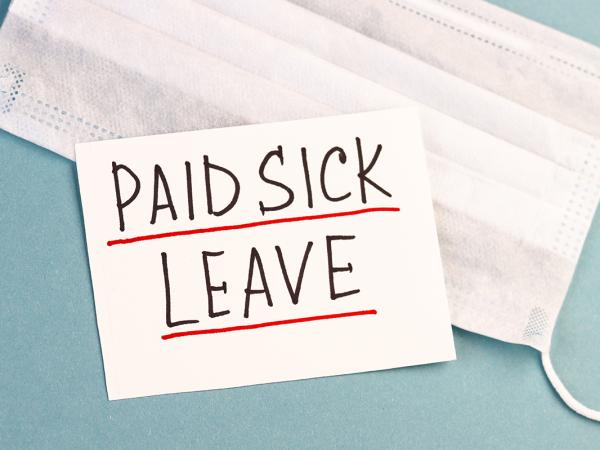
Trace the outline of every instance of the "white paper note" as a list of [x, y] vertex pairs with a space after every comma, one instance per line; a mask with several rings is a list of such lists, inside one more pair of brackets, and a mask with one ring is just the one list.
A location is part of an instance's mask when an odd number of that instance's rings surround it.
[[221, 388], [376, 370], [455, 359], [454, 349], [417, 110], [398, 109], [342, 116], [79, 144], [75, 150], [108, 395], [112, 399]]

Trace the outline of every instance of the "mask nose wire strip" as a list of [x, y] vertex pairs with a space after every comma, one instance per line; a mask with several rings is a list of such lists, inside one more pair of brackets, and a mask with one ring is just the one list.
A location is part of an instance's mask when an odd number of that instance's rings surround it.
[[563, 384], [554, 369], [551, 360], [549, 351], [547, 352], [541, 353], [542, 364], [547, 377], [554, 389], [567, 406], [578, 414], [591, 420], [600, 422], [600, 411], [587, 407], [574, 398]]

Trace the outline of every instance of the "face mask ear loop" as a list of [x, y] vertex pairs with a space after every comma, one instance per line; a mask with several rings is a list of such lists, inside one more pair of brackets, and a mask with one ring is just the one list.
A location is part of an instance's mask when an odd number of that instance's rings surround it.
[[541, 354], [542, 364], [547, 377], [554, 389], [567, 406], [574, 411], [582, 416], [592, 420], [600, 422], [600, 411], [589, 408], [582, 404], [571, 395], [558, 376], [553, 367], [550, 357], [549, 351]]

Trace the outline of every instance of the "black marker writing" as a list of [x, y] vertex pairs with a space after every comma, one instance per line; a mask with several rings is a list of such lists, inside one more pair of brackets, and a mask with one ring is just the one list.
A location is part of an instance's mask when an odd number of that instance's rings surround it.
[[185, 161], [186, 175], [186, 182], [188, 201], [188, 216], [190, 220], [194, 219], [193, 191], [192, 180], [191, 165], [189, 161]]
[[[177, 219], [177, 215], [173, 204], [169, 186], [166, 179], [163, 170], [157, 163], [154, 168], [154, 190], [153, 201], [152, 214], [150, 222], [152, 225], [156, 223], [157, 212], [162, 209], [168, 208], [170, 210], [173, 221]], [[158, 193], [159, 179], [165, 194], [166, 199], [167, 203], [158, 205]]]
[[323, 159], [321, 166], [320, 177], [321, 189], [324, 196], [327, 200], [334, 202], [341, 201], [351, 196], [351, 192], [348, 192], [342, 195], [335, 197], [332, 196], [328, 193], [325, 182], [325, 178], [326, 170], [329, 159], [334, 153], [338, 153], [338, 158], [341, 164], [345, 164], [347, 160], [346, 154], [342, 148], [338, 147], [332, 147], [326, 154]]
[[224, 251], [214, 252], [203, 251], [202, 253], [204, 270], [205, 280], [208, 298], [208, 313], [210, 318], [218, 317], [229, 314], [231, 312], [228, 310], [224, 310], [216, 312], [214, 311], [213, 296], [213, 292], [218, 291], [223, 291], [226, 295], [227, 291], [227, 284], [224, 280], [220, 286], [214, 286], [211, 284], [209, 267], [208, 262], [208, 257], [214, 257], [219, 256], [224, 254]]
[[295, 288], [293, 288], [288, 274], [281, 249], [279, 246], [275, 246], [275, 247], [286, 286], [287, 288], [293, 304], [298, 304], [300, 291], [306, 265], [313, 244], [310, 240], [307, 244], [302, 261], [300, 266], [299, 273], [297, 279]]
[[[211, 164], [207, 155], [204, 155], [203, 159], [204, 163], [205, 184], [206, 188], [207, 206], [208, 214], [218, 216], [222, 216], [234, 207], [239, 197], [240, 191], [240, 183], [236, 176], [229, 170], [224, 167], [212, 163]], [[215, 170], [228, 176], [234, 184], [234, 193], [228, 204], [220, 210], [216, 211], [213, 207], [213, 199], [211, 187], [211, 178], [210, 171]]]
[[[247, 281], [247, 286], [245, 290], [246, 295], [245, 302], [244, 317], [247, 318], [249, 317], [250, 296], [256, 294], [265, 294], [269, 307], [273, 306], [272, 300], [266, 279], [262, 261], [260, 255], [255, 247], [252, 247], [249, 266], [249, 273]], [[253, 289], [252, 286], [254, 266], [256, 263], [261, 280], [262, 288], [260, 289]]]
[[[113, 160], [112, 165], [112, 170], [114, 182], [116, 198], [116, 203], [118, 211], [120, 231], [124, 231], [125, 227], [124, 220], [123, 211], [125, 207], [132, 203], [139, 193], [140, 189], [140, 180], [130, 168], [122, 164], [117, 164]], [[126, 201], [122, 202], [119, 176], [118, 174], [119, 170], [125, 170], [131, 177], [134, 181], [135, 185], [134, 191]]]
[[338, 298], [349, 296], [360, 292], [360, 289], [356, 289], [339, 293], [335, 291], [334, 280], [334, 273], [343, 272], [347, 272], [351, 273], [353, 270], [353, 265], [349, 262], [346, 267], [336, 267], [333, 265], [332, 242], [338, 240], [351, 240], [355, 239], [355, 236], [345, 235], [339, 235], [335, 236], [326, 236], [328, 267], [330, 293], [330, 297], [333, 301]]
[[356, 137], [356, 142], [358, 154], [359, 166], [359, 171], [357, 175], [360, 181], [361, 197], [362, 203], [367, 203], [366, 193], [365, 186], [365, 181], [388, 197], [392, 196], [391, 194], [372, 180], [366, 176], [373, 168], [382, 150], [382, 145], [380, 144], [377, 146], [375, 154], [366, 169], [364, 167], [363, 155], [362, 150], [361, 141], [359, 137]]
[[260, 165], [259, 170], [259, 175], [261, 179], [267, 183], [278, 187], [286, 191], [288, 197], [286, 201], [279, 205], [275, 206], [265, 206], [263, 202], [259, 200], [259, 207], [262, 215], [264, 215], [266, 211], [275, 211], [283, 209], [289, 206], [294, 201], [294, 193], [288, 186], [278, 181], [273, 180], [265, 176], [264, 171], [267, 164], [271, 157], [277, 156], [282, 166], [284, 162], [283, 151], [281, 146], [278, 146], [277, 149], [267, 153]]
[[171, 298], [169, 276], [167, 257], [166, 252], [161, 252], [161, 256], [163, 273], [165, 290], [166, 308], [166, 323], [168, 327], [173, 327], [188, 324], [198, 323], [198, 320], [192, 320], [172, 321], [171, 312]]
[[304, 146], [301, 149], [302, 162], [303, 164], [303, 169], [305, 180], [307, 196], [307, 203], [309, 208], [313, 208], [313, 198], [311, 182], [310, 175], [307, 158], [307, 150]]

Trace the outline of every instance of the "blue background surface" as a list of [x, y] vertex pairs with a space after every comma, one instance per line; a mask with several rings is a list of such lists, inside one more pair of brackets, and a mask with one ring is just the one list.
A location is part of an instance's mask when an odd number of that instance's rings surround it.
[[[544, 377], [537, 352], [527, 347], [512, 345], [454, 329], [458, 358], [456, 362], [345, 376], [234, 389], [109, 402], [106, 396], [74, 163], [6, 133], [0, 132], [0, 367], [0, 448], [111, 448], [264, 447], [493, 448], [600, 448], [600, 425], [577, 416], [563, 405]], [[600, 409], [600, 216], [597, 212], [554, 336], [553, 356], [557, 370], [575, 396]], [[537, 1], [500, 0], [494, 2], [600, 46], [600, 8], [595, 0], [572, 2], [567, 0]]]

